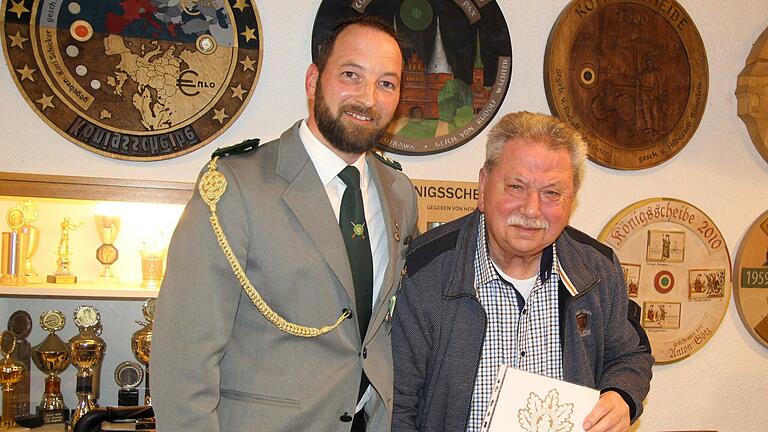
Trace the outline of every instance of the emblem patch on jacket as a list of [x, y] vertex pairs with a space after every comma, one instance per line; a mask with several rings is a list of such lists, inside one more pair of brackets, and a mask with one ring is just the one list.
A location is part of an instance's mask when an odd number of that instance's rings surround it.
[[591, 329], [588, 328], [589, 324], [589, 318], [592, 314], [591, 311], [585, 310], [583, 309], [576, 312], [576, 319], [577, 329], [579, 333], [582, 337], [589, 336], [591, 333]]

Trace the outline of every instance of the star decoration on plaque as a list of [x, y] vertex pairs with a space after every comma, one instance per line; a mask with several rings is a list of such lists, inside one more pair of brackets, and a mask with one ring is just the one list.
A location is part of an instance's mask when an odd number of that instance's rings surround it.
[[0, 22], [5, 59], [17, 87], [31, 108], [43, 121], [66, 139], [87, 150], [111, 158], [138, 161], [164, 160], [192, 152], [208, 144], [234, 123], [251, 98], [258, 80], [263, 52], [262, 37], [263, 29], [254, 0], [210, 1], [191, 1], [103, 0], [88, 2], [56, 2], [36, 0], [7, 0], [0, 5], [4, 19]]
[[12, 13], [15, 13], [19, 19], [21, 18], [22, 14], [30, 11], [24, 5], [24, 0], [17, 2], [16, 1], [12, 1], [12, 7], [8, 10]]
[[244, 12], [247, 7], [249, 6], [245, 0], [236, 0], [235, 4], [231, 7], [238, 9], [242, 12]]
[[28, 41], [29, 39], [22, 36], [20, 32], [18, 30], [15, 35], [9, 35], [10, 41], [11, 39], [11, 43], [10, 48], [16, 47], [20, 48], [22, 50], [24, 49], [24, 45], [23, 47], [24, 42]]
[[242, 87], [239, 83], [236, 87], [230, 87], [230, 88], [232, 92], [232, 97], [237, 98], [240, 100], [243, 100], [243, 95], [247, 93], [247, 91], [242, 89]]
[[245, 37], [246, 41], [247, 42], [251, 40], [255, 40], [256, 38], [255, 34], [254, 33], [254, 29], [252, 29], [247, 26], [246, 26], [244, 31], [240, 33], [241, 35]]
[[213, 117], [217, 121], [222, 124], [224, 123], [225, 119], [229, 117], [225, 112], [225, 108], [220, 110], [214, 108], [213, 110], [215, 114]]
[[15, 70], [20, 74], [20, 81], [28, 80], [33, 81], [34, 81], [34, 79], [33, 74], [38, 70], [31, 68], [29, 68], [29, 66], [25, 64], [23, 68]]
[[250, 59], [251, 58], [247, 56], [242, 60], [238, 62], [243, 66], [243, 71], [244, 73], [247, 69], [248, 70], [254, 71], [254, 64], [256, 63], [254, 60]]
[[41, 105], [41, 110], [44, 111], [48, 108], [54, 108], [54, 106], [52, 102], [53, 98], [53, 95], [48, 96], [43, 93], [43, 96], [35, 101]]

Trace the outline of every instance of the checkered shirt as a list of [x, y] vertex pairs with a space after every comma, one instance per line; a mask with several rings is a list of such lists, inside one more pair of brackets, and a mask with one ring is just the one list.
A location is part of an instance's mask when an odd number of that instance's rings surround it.
[[467, 432], [480, 432], [482, 421], [487, 408], [498, 369], [501, 364], [507, 364], [518, 369], [559, 379], [563, 378], [561, 346], [559, 330], [558, 299], [559, 266], [553, 244], [552, 268], [539, 273], [526, 304], [518, 305], [518, 297], [511, 283], [501, 278], [493, 266], [486, 241], [485, 218], [481, 215], [478, 231], [474, 268], [475, 272], [474, 284], [477, 295], [487, 314], [487, 326], [473, 393]]

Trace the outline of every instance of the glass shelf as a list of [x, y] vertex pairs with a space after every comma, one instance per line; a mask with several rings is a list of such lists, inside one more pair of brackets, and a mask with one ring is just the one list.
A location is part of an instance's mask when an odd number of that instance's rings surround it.
[[0, 285], [0, 296], [21, 297], [64, 298], [120, 299], [143, 299], [157, 296], [159, 288], [142, 288], [139, 284], [123, 283], [104, 283], [96, 281], [84, 281], [73, 284], [60, 284], [40, 283], [28, 284], [21, 286]]

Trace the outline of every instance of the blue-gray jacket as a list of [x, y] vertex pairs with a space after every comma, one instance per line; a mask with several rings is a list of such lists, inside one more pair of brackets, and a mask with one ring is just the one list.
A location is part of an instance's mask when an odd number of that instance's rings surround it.
[[[480, 213], [476, 211], [467, 216], [429, 231], [411, 243], [406, 260], [406, 271], [398, 291], [392, 329], [394, 368], [394, 397], [393, 432], [410, 431], [465, 432], [486, 327], [486, 312], [476, 296], [474, 285], [474, 261]], [[628, 403], [632, 422], [642, 413], [642, 402], [649, 390], [653, 360], [647, 338], [639, 323], [639, 307], [628, 299], [620, 263], [610, 248], [569, 226], [556, 241], [557, 254], [560, 264], [579, 294], [572, 296], [560, 282], [559, 307], [564, 380], [602, 390], [617, 390]], [[589, 315], [585, 327], [578, 329], [576, 314]]]

